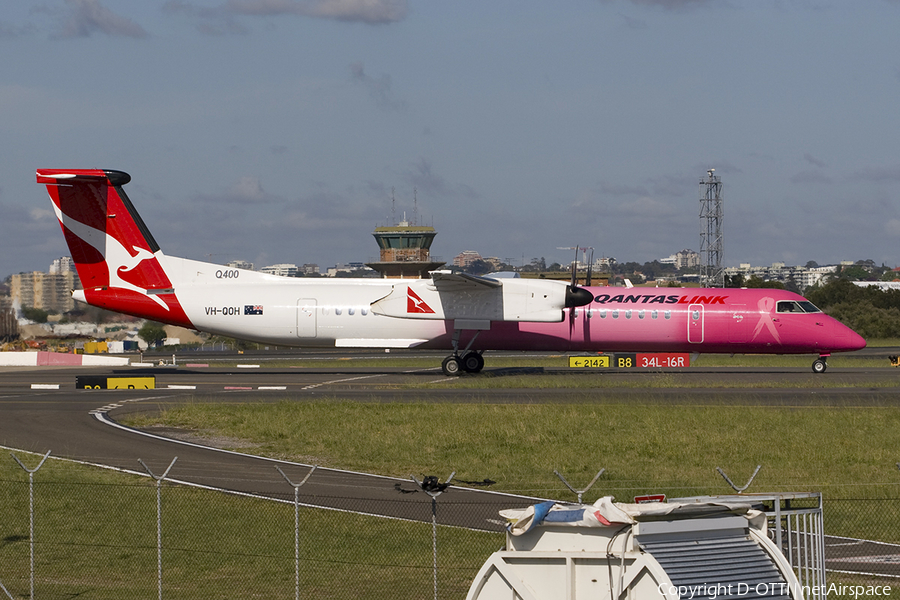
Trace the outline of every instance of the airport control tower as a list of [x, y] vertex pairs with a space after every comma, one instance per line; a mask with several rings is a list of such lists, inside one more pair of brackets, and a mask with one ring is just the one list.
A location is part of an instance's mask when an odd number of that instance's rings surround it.
[[403, 215], [404, 219], [394, 226], [376, 227], [373, 234], [380, 248], [380, 258], [378, 262], [367, 263], [367, 266], [379, 272], [382, 278], [400, 278], [407, 279], [428, 277], [428, 272], [440, 268], [445, 263], [431, 260], [430, 247], [437, 233], [433, 227], [410, 224]]

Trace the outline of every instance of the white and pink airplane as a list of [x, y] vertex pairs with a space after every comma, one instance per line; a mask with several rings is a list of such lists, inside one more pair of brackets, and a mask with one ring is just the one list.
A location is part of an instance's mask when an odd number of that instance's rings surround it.
[[829, 354], [865, 348], [866, 340], [795, 293], [771, 289], [718, 289], [581, 287], [559, 281], [517, 278], [514, 273], [477, 276], [435, 270], [430, 279], [308, 280], [284, 277], [164, 255], [123, 190], [131, 177], [121, 171], [38, 169], [37, 182], [46, 185], [84, 289], [72, 292], [76, 300], [114, 311], [211, 333], [284, 346], [355, 348], [412, 348], [452, 350], [442, 365], [445, 375], [482, 370], [484, 350], [539, 350], [559, 352], [637, 352], [819, 354], [812, 366], [814, 372], [824, 372]]

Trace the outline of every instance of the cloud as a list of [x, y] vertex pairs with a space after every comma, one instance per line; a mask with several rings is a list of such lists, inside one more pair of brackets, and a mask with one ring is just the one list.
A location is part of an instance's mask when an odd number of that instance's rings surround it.
[[873, 167], [861, 169], [850, 175], [850, 179], [854, 181], [895, 182], [900, 182], [900, 164], [886, 167]]
[[696, 195], [699, 178], [695, 177], [678, 175], [664, 175], [646, 179], [653, 187], [653, 192], [657, 195], [663, 195], [677, 197], [682, 197], [687, 194]]
[[[640, 6], [647, 6], [658, 7], [669, 10], [678, 10], [687, 9], [699, 6], [712, 4], [711, 0], [627, 0], [632, 4]], [[603, 0], [606, 2], [612, 2], [615, 0]]]
[[104, 6], [97, 0], [66, 0], [66, 4], [70, 7], [69, 13], [62, 25], [61, 30], [53, 37], [62, 38], [73, 38], [90, 37], [93, 33], [98, 32], [113, 36], [120, 36], [136, 38], [146, 38], [149, 34], [139, 25], [130, 19], [116, 14]]
[[[610, 187], [604, 184], [598, 189], [584, 190], [576, 196], [571, 205], [571, 209], [583, 216], [588, 216], [601, 218], [610, 217], [621, 217], [647, 223], [661, 219], [679, 218], [685, 212], [678, 204], [656, 198], [639, 188], [613, 187], [610, 193]], [[610, 196], [617, 197], [612, 202], [605, 199]], [[690, 214], [694, 213], [692, 205]], [[624, 196], [634, 196], [629, 199]]]
[[474, 189], [464, 184], [451, 185], [444, 178], [433, 171], [431, 162], [423, 158], [411, 166], [403, 175], [404, 179], [413, 185], [419, 190], [435, 197], [458, 197], [477, 198], [478, 194]]
[[884, 228], [886, 233], [890, 235], [900, 237], [900, 219], [893, 218], [888, 220], [885, 224]]
[[407, 0], [230, 0], [222, 6], [222, 10], [231, 14], [253, 16], [268, 16], [293, 15], [353, 22], [361, 22], [369, 24], [385, 24], [403, 20], [408, 12]]
[[684, 212], [670, 202], [664, 202], [648, 196], [642, 196], [632, 200], [619, 203], [612, 207], [610, 213], [617, 215], [644, 219], [651, 215], [656, 219], [670, 217], [675, 217]]
[[804, 154], [804, 159], [808, 162], [814, 166], [821, 168], [827, 167], [827, 164], [813, 156], [808, 153]]
[[163, 6], [163, 11], [170, 14], [183, 15], [200, 20], [195, 27], [202, 33], [210, 35], [245, 34], [250, 31], [235, 19], [239, 17], [265, 17], [296, 16], [334, 20], [346, 22], [358, 22], [375, 25], [392, 23], [404, 20], [408, 13], [407, 0], [229, 0], [215, 7], [200, 7], [185, 0], [168, 0]]
[[267, 193], [263, 188], [258, 178], [253, 176], [243, 176], [222, 192], [211, 194], [199, 194], [194, 197], [200, 202], [213, 203], [244, 204], [252, 205], [278, 203], [285, 201], [281, 198]]
[[615, 185], [604, 182], [600, 182], [599, 192], [604, 195], [613, 196], [630, 196], [632, 195], [645, 196], [649, 194], [648, 190], [643, 187], [638, 187], [623, 185]]
[[36, 27], [33, 25], [18, 26], [4, 21], [0, 21], [0, 39], [11, 39], [33, 34], [36, 32]]
[[804, 171], [793, 175], [790, 179], [791, 183], [799, 184], [814, 183], [830, 184], [834, 182], [832, 179], [819, 171]]
[[392, 83], [389, 75], [383, 74], [380, 78], [376, 79], [370, 76], [365, 73], [363, 63], [357, 62], [350, 65], [351, 77], [354, 82], [362, 85], [368, 90], [369, 94], [375, 101], [378, 107], [385, 110], [404, 111], [407, 109], [407, 102], [395, 99], [391, 89]]
[[186, 16], [199, 19], [196, 28], [200, 33], [216, 36], [225, 35], [242, 35], [251, 32], [248, 28], [241, 24], [231, 15], [221, 8], [201, 8], [182, 0], [169, 0], [162, 7], [162, 11], [169, 14]]
[[633, 18], [625, 14], [619, 13], [618, 16], [623, 22], [626, 28], [634, 30], [642, 30], [648, 28], [647, 22], [642, 20]]
[[0, 211], [3, 215], [0, 225], [0, 237], [4, 242], [4, 251], [0, 261], [0, 279], [11, 273], [36, 270], [47, 270], [50, 261], [44, 257], [68, 255], [68, 251], [57, 219], [50, 208], [48, 199], [46, 208], [41, 208], [7, 204], [0, 202]]

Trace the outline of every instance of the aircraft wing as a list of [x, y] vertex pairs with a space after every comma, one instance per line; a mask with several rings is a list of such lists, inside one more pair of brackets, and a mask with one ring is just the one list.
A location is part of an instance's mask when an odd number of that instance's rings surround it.
[[500, 288], [502, 284], [499, 280], [463, 273], [454, 273], [446, 271], [434, 271], [429, 274], [431, 274], [434, 285], [438, 292], [447, 292], [484, 289], [484, 290]]

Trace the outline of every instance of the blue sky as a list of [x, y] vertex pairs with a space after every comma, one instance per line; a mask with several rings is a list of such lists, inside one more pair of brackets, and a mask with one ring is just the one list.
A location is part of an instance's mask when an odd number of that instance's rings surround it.
[[18, 271], [45, 270], [53, 258], [68, 254], [44, 189], [34, 182], [34, 168], [108, 168], [132, 174], [126, 190], [166, 254], [203, 260], [334, 264], [378, 257], [371, 231], [391, 219], [391, 188], [395, 188], [397, 214], [413, 210], [413, 189], [417, 189], [419, 222], [439, 230], [431, 252], [447, 261], [464, 249], [527, 263], [535, 256], [565, 262], [571, 254], [556, 247], [593, 246], [596, 254], [643, 262], [699, 246], [699, 181], [711, 167], [723, 178], [725, 202], [725, 264], [866, 260], [900, 266], [900, 0], [837, 1], [815, 0], [575, 0], [564, 4], [532, 1], [306, 0], [183, 0], [132, 2], [113, 0], [0, 1], [0, 278]]

